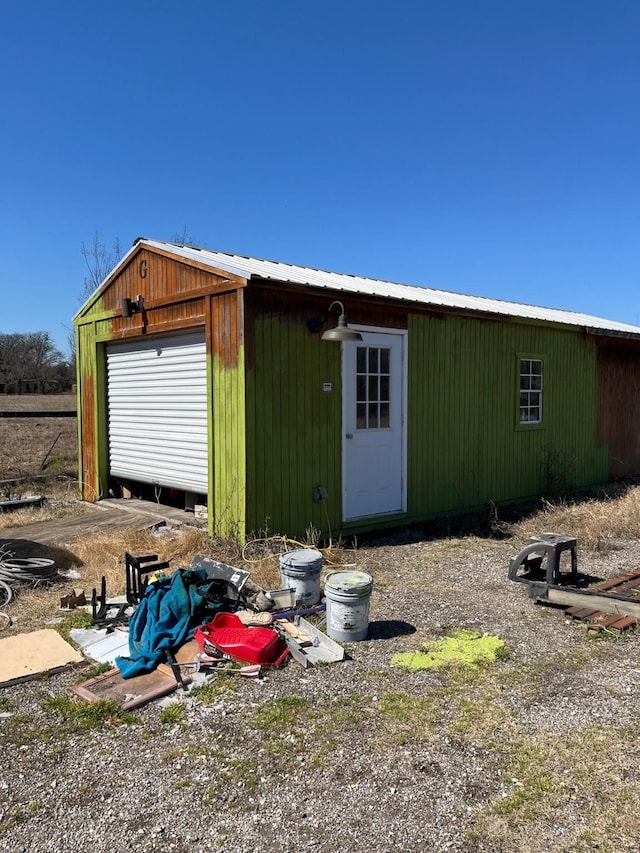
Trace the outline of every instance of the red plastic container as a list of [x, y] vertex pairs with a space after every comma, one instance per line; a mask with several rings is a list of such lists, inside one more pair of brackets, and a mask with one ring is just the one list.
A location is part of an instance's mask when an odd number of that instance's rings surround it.
[[219, 612], [214, 618], [212, 622], [199, 627], [193, 634], [201, 649], [206, 651], [205, 644], [210, 643], [220, 651], [242, 661], [255, 664], [267, 665], [275, 663], [286, 650], [286, 646], [282, 642], [277, 632], [269, 627], [246, 627], [234, 613]]

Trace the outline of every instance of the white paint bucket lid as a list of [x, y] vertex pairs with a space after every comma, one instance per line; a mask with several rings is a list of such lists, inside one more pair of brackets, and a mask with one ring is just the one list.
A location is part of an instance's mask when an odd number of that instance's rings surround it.
[[349, 594], [360, 595], [368, 594], [371, 590], [373, 583], [373, 579], [369, 574], [359, 571], [335, 571], [326, 576], [325, 583], [325, 591], [327, 590]]
[[306, 571], [322, 567], [323, 559], [322, 553], [314, 549], [299, 549], [287, 553], [280, 556], [280, 564], [281, 568]]

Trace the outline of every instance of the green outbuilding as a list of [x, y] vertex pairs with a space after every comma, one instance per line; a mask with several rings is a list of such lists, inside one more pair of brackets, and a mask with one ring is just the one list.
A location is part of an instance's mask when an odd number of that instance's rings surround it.
[[311, 527], [335, 537], [483, 510], [492, 505], [522, 503], [640, 475], [640, 328], [575, 313], [348, 275], [140, 238], [75, 317], [78, 373], [80, 472], [83, 498], [92, 502], [108, 497], [151, 499], [184, 508], [205, 507], [210, 531], [242, 538], [257, 530], [301, 537]]

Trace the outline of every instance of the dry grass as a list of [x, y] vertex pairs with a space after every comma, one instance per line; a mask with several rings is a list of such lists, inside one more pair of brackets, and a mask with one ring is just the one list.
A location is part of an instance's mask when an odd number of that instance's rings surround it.
[[19, 588], [15, 601], [11, 605], [10, 613], [17, 631], [33, 630], [59, 615], [60, 598], [74, 588], [84, 590], [88, 600], [93, 588], [100, 589], [101, 577], [106, 577], [108, 596], [123, 594], [125, 588], [124, 553], [129, 551], [135, 554], [157, 553], [158, 540], [149, 531], [117, 530], [106, 534], [90, 535], [77, 540], [69, 546], [70, 561], [81, 575], [79, 579], [62, 580], [49, 586], [32, 588], [24, 585]]
[[631, 486], [621, 489], [616, 489], [600, 497], [578, 502], [546, 503], [541, 511], [517, 523], [507, 526], [508, 532], [517, 539], [524, 540], [544, 530], [576, 537], [583, 548], [603, 551], [615, 544], [616, 540], [640, 538], [640, 486]]
[[19, 419], [0, 419], [0, 479], [6, 479], [28, 475], [39, 475], [43, 473], [64, 474], [77, 477], [77, 433], [76, 420], [69, 418]]
[[[78, 539], [73, 545], [73, 551], [81, 563], [82, 579], [88, 585], [98, 585], [103, 574], [106, 578], [108, 590], [118, 594], [124, 591], [124, 555], [126, 551], [135, 555], [156, 553], [160, 560], [169, 560], [172, 568], [188, 567], [195, 556], [202, 556], [244, 569], [250, 573], [253, 581], [267, 590], [279, 588], [281, 584], [279, 557], [284, 550], [267, 550], [261, 555], [248, 559], [244, 559], [242, 547], [234, 540], [211, 537], [202, 529], [187, 528], [170, 536], [159, 536], [150, 531], [118, 530]], [[344, 564], [349, 561], [350, 552], [337, 549], [331, 553], [331, 561], [341, 560]], [[335, 569], [335, 562], [327, 562], [326, 571]]]
[[240, 546], [234, 541], [211, 538], [204, 531], [188, 528], [170, 535], [159, 536], [151, 530], [122, 529], [83, 536], [69, 545], [70, 564], [75, 566], [80, 575], [79, 579], [62, 580], [52, 586], [35, 588], [21, 587], [11, 607], [11, 615], [15, 623], [15, 630], [20, 632], [35, 629], [59, 615], [60, 597], [75, 588], [84, 590], [88, 600], [94, 588], [99, 591], [103, 575], [106, 580], [107, 595], [111, 596], [122, 595], [125, 590], [125, 552], [136, 556], [154, 554], [162, 561], [168, 560], [172, 569], [188, 567], [195, 556], [200, 555], [242, 568], [251, 573], [252, 580], [266, 589], [280, 588], [278, 555], [270, 555], [249, 563], [243, 559]]
[[[125, 593], [125, 552], [136, 556], [156, 554], [161, 561], [170, 561], [170, 570], [188, 567], [196, 556], [204, 556], [248, 571], [253, 581], [265, 589], [276, 589], [281, 587], [279, 555], [292, 548], [284, 546], [278, 549], [271, 539], [260, 554], [244, 559], [242, 546], [234, 540], [209, 537], [206, 531], [192, 527], [159, 534], [151, 530], [121, 529], [89, 534], [76, 539], [67, 549], [61, 549], [58, 565], [65, 568], [73, 567], [81, 574], [79, 579], [62, 580], [51, 586], [32, 589], [23, 585], [11, 607], [11, 615], [15, 622], [16, 631], [34, 630], [57, 615], [61, 596], [75, 588], [82, 588], [89, 599], [94, 588], [99, 590], [104, 575], [109, 597]], [[326, 556], [325, 573], [334, 570], [338, 565], [352, 563], [353, 553], [336, 546]], [[55, 557], [55, 552], [47, 548], [47, 555]], [[41, 515], [34, 515], [34, 521], [44, 520]], [[81, 512], [85, 506], [79, 503], [78, 508]], [[35, 512], [24, 510], [21, 514]]]
[[[45, 473], [58, 476], [55, 491], [64, 493], [68, 488], [70, 479], [77, 478], [77, 418], [63, 417], [59, 418], [0, 418], [0, 480]], [[0, 411], [75, 411], [76, 403], [75, 395], [0, 395]], [[43, 481], [34, 481], [33, 484], [21, 483], [10, 486], [10, 490], [19, 494], [33, 493], [43, 487]]]

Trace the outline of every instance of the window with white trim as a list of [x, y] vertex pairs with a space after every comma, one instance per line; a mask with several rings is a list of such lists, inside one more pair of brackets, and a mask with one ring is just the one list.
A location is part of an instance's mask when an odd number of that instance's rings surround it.
[[523, 425], [530, 424], [542, 424], [543, 402], [543, 359], [525, 358], [520, 358], [519, 400], [519, 423]]

